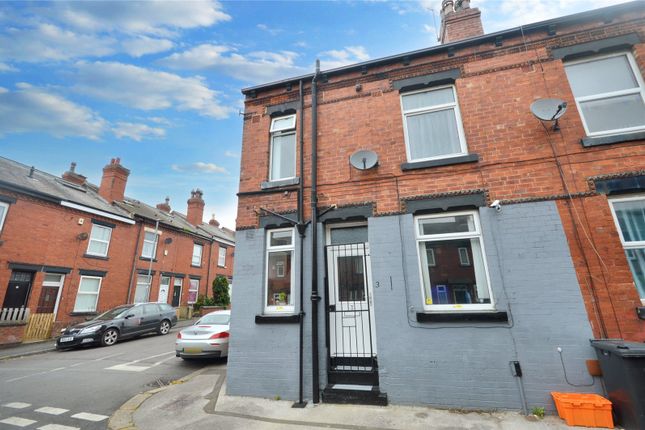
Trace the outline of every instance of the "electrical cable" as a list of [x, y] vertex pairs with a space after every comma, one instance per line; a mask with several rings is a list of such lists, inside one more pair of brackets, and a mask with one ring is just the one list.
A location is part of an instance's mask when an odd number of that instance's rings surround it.
[[588, 384], [575, 384], [569, 381], [565, 365], [563, 358], [563, 353], [561, 348], [558, 348], [558, 352], [562, 366], [565, 380], [570, 386], [577, 387], [589, 387], [594, 386], [596, 382], [596, 378], [595, 378], [591, 375], [592, 381], [592, 382]]

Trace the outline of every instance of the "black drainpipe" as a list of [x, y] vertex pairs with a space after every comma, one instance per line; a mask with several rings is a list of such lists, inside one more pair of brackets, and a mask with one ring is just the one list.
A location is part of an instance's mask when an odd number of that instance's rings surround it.
[[304, 334], [304, 318], [305, 314], [304, 309], [304, 243], [307, 224], [304, 221], [304, 106], [303, 81], [300, 79], [299, 86], [300, 109], [299, 144], [299, 161], [300, 165], [299, 172], [300, 182], [298, 192], [297, 213], [298, 211], [298, 224], [296, 225], [300, 239], [300, 273], [299, 277], [300, 289], [299, 336], [299, 401], [293, 404], [293, 408], [304, 408], [307, 402], [303, 401], [303, 387], [304, 383], [303, 368]]
[[311, 235], [312, 239], [312, 279], [311, 296], [312, 308], [311, 312], [312, 318], [312, 357], [313, 403], [319, 403], [320, 399], [319, 386], [318, 336], [318, 303], [321, 298], [318, 293], [317, 242], [317, 176], [317, 80], [320, 70], [320, 63], [317, 58], [315, 73], [312, 80], [312, 145], [311, 168], [311, 219], [312, 231]]

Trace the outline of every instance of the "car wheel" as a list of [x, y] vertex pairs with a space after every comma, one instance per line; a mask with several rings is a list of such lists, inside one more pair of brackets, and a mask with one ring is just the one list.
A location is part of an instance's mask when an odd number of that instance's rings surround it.
[[110, 328], [104, 332], [101, 338], [101, 345], [104, 346], [110, 346], [114, 345], [117, 341], [119, 336], [119, 334], [117, 330], [113, 328]]
[[158, 333], [161, 335], [165, 335], [169, 333], [171, 326], [170, 327], [170, 322], [167, 320], [163, 320], [160, 324], [158, 329]]

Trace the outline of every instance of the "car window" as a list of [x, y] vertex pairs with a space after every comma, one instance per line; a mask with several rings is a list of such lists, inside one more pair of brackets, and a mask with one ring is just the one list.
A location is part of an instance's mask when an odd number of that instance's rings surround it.
[[132, 308], [125, 314], [128, 315], [132, 315], [135, 317], [141, 317], [143, 313], [142, 311], [142, 307], [140, 306], [136, 306]]
[[196, 325], [200, 324], [223, 325], [229, 324], [230, 319], [230, 315], [226, 314], [210, 314], [212, 315], [207, 315], [200, 319], [196, 324]]
[[143, 311], [145, 315], [150, 315], [159, 314], [160, 312], [158, 305], [154, 304], [145, 304], [147, 305], [143, 305]]
[[162, 312], [169, 312], [175, 310], [169, 304], [165, 304], [165, 303], [163, 304], [159, 304], [159, 308], [160, 307]]
[[95, 319], [100, 320], [109, 320], [117, 318], [123, 314], [126, 314], [129, 309], [132, 307], [128, 306], [119, 306], [121, 307], [114, 308], [96, 317]]

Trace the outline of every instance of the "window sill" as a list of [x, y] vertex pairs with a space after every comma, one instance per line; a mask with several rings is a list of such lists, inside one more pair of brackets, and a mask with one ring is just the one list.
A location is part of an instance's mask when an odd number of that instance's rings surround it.
[[276, 188], [284, 186], [296, 185], [300, 183], [299, 177], [285, 179], [269, 181], [265, 181], [261, 183], [261, 189], [265, 190], [266, 189]]
[[645, 140], [645, 131], [641, 131], [639, 132], [625, 133], [608, 136], [588, 137], [582, 138], [581, 141], [582, 146], [586, 148], [590, 147], [614, 144], [633, 141], [641, 140]]
[[300, 314], [289, 314], [281, 315], [278, 314], [274, 315], [255, 315], [255, 324], [283, 324], [300, 323]]
[[216, 267], [222, 268], [226, 268], [226, 266], [224, 265], [219, 265]]
[[469, 154], [463, 155], [453, 157], [433, 160], [420, 161], [408, 162], [401, 164], [401, 170], [404, 171], [427, 168], [469, 163], [478, 162], [479, 158], [478, 154], [473, 153]]
[[109, 257], [105, 256], [101, 256], [89, 254], [84, 254], [83, 257], [86, 258], [94, 259], [105, 260], [105, 261], [109, 260]]
[[140, 255], [139, 260], [146, 261], [158, 262], [156, 258], [152, 258], [141, 256]]
[[430, 312], [418, 312], [416, 315], [417, 322], [434, 322], [438, 323], [449, 322], [498, 322], [508, 322], [508, 316], [507, 312], [492, 312], [476, 311], [474, 312], [444, 312], [440, 313]]
[[191, 264], [191, 267], [195, 268], [199, 268], [203, 267], [201, 265], [197, 265]]

